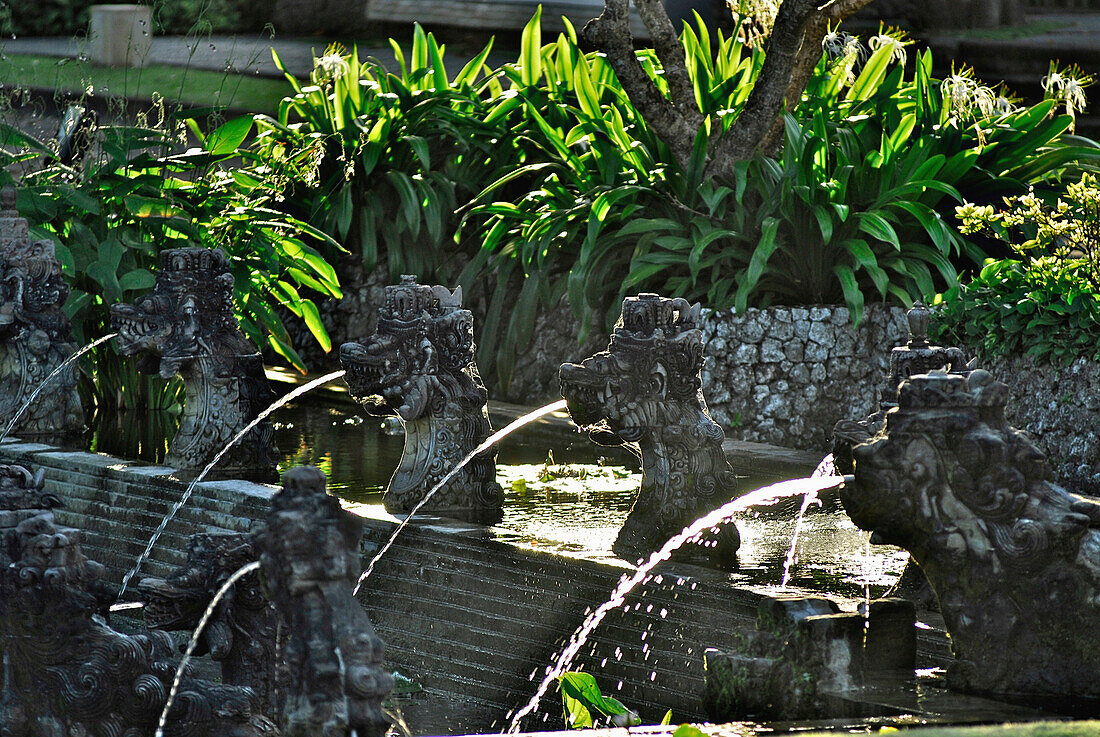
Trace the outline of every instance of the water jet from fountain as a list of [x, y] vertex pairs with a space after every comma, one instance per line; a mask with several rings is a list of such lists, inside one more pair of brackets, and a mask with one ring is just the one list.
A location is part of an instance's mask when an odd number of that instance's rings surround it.
[[697, 520], [672, 537], [628, 578], [624, 577], [606, 602], [589, 614], [581, 625], [571, 636], [555, 664], [547, 668], [547, 674], [528, 703], [515, 714], [504, 734], [514, 734], [518, 732], [521, 720], [535, 709], [553, 681], [567, 669], [592, 632], [610, 611], [624, 603], [626, 595], [647, 578], [653, 568], [670, 557], [675, 550], [709, 528], [713, 528], [754, 506], [765, 506], [802, 493], [808, 496], [842, 485], [843, 477], [831, 476], [783, 481], [749, 493], [722, 506]]
[[196, 487], [233, 446], [277, 409], [317, 387], [343, 376], [345, 371], [339, 370], [313, 380], [297, 388], [283, 396], [259, 414], [232, 438], [229, 442], [190, 483], [182, 496], [167, 513], [136, 562], [134, 566], [124, 577], [116, 601], [121, 601], [130, 580], [137, 574], [145, 560], [149, 557], [157, 541], [170, 521], [186, 503]]
[[566, 400], [561, 400], [541, 407], [518, 418], [508, 425], [492, 434], [467, 455], [435, 485], [424, 496], [397, 527], [384, 545], [379, 549], [359, 578], [352, 595], [357, 595], [362, 584], [371, 574], [377, 561], [388, 551], [400, 533], [409, 523], [415, 515], [429, 500], [433, 495], [459, 473], [463, 467], [478, 455], [515, 431], [546, 415], [566, 408]]
[[45, 387], [66, 368], [76, 360], [90, 350], [110, 339], [116, 337], [117, 333], [110, 333], [85, 346], [71, 355], [49, 374], [31, 393], [17, 411], [0, 434], [0, 443], [6, 438], [23, 414], [31, 405]]

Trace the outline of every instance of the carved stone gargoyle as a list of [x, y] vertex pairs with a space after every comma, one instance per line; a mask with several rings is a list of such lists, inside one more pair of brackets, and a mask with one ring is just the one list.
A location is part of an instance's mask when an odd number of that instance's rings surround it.
[[[142, 353], [139, 369], [146, 373], [157, 373], [166, 379], [178, 374], [184, 379], [186, 400], [178, 431], [169, 447], [165, 463], [186, 472], [199, 472], [248, 424], [276, 399], [266, 377], [260, 354], [240, 331], [234, 316], [232, 296], [233, 282], [226, 256], [219, 251], [200, 248], [163, 250], [153, 292], [137, 299], [134, 305], [116, 304], [111, 306], [111, 322], [118, 335], [115, 346], [124, 357]], [[215, 468], [215, 472], [224, 477], [272, 480], [277, 459], [271, 422], [265, 419], [241, 439]]]
[[[84, 737], [88, 735], [152, 735], [173, 681], [177, 664], [171, 637], [164, 632], [127, 636], [111, 629], [97, 613], [103, 603], [101, 580], [104, 567], [82, 556], [79, 531], [56, 525], [51, 509], [59, 505], [58, 498], [42, 492], [42, 477], [17, 466], [0, 466], [0, 646], [3, 668], [0, 696], [0, 726], [9, 737]], [[275, 737], [275, 725], [260, 713], [253, 691], [185, 678], [169, 714], [166, 735], [197, 737]]]
[[[371, 414], [397, 414], [405, 428], [404, 453], [382, 499], [389, 512], [409, 513], [442, 478], [488, 437], [492, 430], [486, 408], [487, 394], [474, 362], [473, 319], [469, 310], [461, 309], [461, 289], [452, 293], [444, 287], [419, 285], [413, 276], [403, 276], [400, 284], [386, 287], [376, 332], [364, 343], [345, 343], [339, 352], [351, 395], [364, 404]], [[482, 524], [494, 524], [502, 518], [503, 492], [495, 477], [495, 450], [490, 449], [478, 455], [427, 501], [422, 510]]]
[[968, 374], [935, 373], [911, 377], [899, 387], [898, 406], [887, 413], [885, 428], [877, 438], [854, 449], [855, 475], [846, 479], [839, 496], [855, 525], [873, 532], [871, 541], [905, 547], [919, 564], [937, 594], [956, 660], [948, 672], [948, 685], [961, 690], [1012, 697], [1100, 698], [1100, 639], [1095, 635], [1100, 616], [1100, 502], [1076, 495], [1048, 481], [1045, 458], [1025, 434], [1009, 426], [1003, 417], [1008, 388], [981, 369]]
[[[709, 417], [701, 389], [700, 373], [703, 365], [702, 335], [697, 327], [699, 308], [682, 299], [667, 299], [651, 293], [625, 299], [620, 320], [613, 332], [608, 349], [584, 360], [581, 364], [564, 363], [560, 369], [561, 390], [574, 423], [588, 430], [593, 440], [599, 444], [638, 443], [641, 451], [643, 477], [639, 495], [613, 546], [614, 553], [631, 562], [655, 550], [697, 518], [737, 496], [736, 477], [722, 450], [724, 431]], [[739, 537], [734, 523], [728, 522], [716, 539], [701, 547], [714, 562], [726, 565], [735, 563]]]
[[[238, 580], [222, 599], [202, 632], [196, 655], [210, 654], [212, 659], [221, 663], [223, 684], [251, 687], [258, 694], [263, 713], [274, 714], [277, 613], [262, 591], [256, 573], [251, 573]], [[169, 575], [167, 579], [146, 578], [138, 586], [139, 595], [144, 604], [143, 615], [147, 627], [159, 630], [193, 632], [215, 594], [233, 573], [258, 557], [248, 535], [243, 533], [217, 532], [196, 534], [189, 537], [186, 564]]]
[[[61, 309], [70, 292], [49, 240], [31, 241], [27, 222], [15, 209], [15, 189], [9, 185], [0, 190], [0, 432], [49, 375], [77, 350], [72, 337], [71, 323]], [[82, 430], [83, 418], [77, 386], [78, 376], [75, 364], [60, 371], [26, 409], [11, 430], [22, 438], [62, 438]]]
[[873, 438], [882, 429], [887, 411], [896, 405], [896, 397], [899, 384], [908, 377], [943, 369], [959, 373], [975, 368], [967, 360], [965, 352], [958, 347], [944, 347], [932, 345], [927, 341], [932, 313], [918, 300], [906, 314], [910, 334], [906, 346], [895, 346], [890, 353], [888, 368], [883, 384], [879, 388], [879, 409], [863, 420], [841, 420], [834, 427], [832, 452], [834, 465], [839, 474], [852, 473], [852, 447]]
[[283, 488], [274, 498], [265, 523], [254, 533], [253, 542], [260, 555], [262, 583], [281, 615], [284, 627], [280, 642], [284, 670], [277, 705], [284, 737], [313, 737], [320, 734], [335, 737], [381, 737], [389, 727], [380, 704], [392, 689], [393, 677], [382, 669], [383, 645], [352, 591], [360, 572], [359, 542], [362, 532], [362, 521], [340, 507], [338, 499], [325, 493], [326, 477], [318, 468], [309, 466], [290, 469], [283, 475]]

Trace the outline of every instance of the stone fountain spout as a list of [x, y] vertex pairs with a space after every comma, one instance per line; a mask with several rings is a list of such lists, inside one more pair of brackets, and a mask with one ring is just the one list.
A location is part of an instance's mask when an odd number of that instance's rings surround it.
[[890, 543], [907, 549], [923, 570], [938, 597], [956, 660], [948, 672], [949, 685], [960, 690], [1010, 697], [1100, 699], [1100, 643], [1095, 628], [1100, 619], [1100, 502], [1070, 492], [1049, 481], [1045, 458], [1027, 436], [1003, 419], [1008, 387], [980, 369], [966, 376], [943, 372], [913, 376], [901, 384], [895, 408], [886, 413], [885, 427], [877, 438], [854, 449], [855, 475], [845, 481], [839, 496], [857, 526], [873, 532], [872, 542]]
[[[15, 189], [9, 185], [0, 192], [0, 416], [6, 423], [30, 397], [37, 387], [77, 349], [72, 337], [71, 323], [61, 309], [70, 292], [49, 240], [31, 241], [27, 222], [15, 209]], [[77, 388], [76, 366], [67, 367], [52, 379], [50, 389], [31, 403], [12, 429], [20, 437], [40, 439], [59, 438], [79, 432], [84, 422]]]
[[[473, 323], [471, 311], [461, 308], [461, 289], [451, 292], [444, 287], [419, 285], [413, 276], [404, 276], [400, 284], [387, 287], [375, 334], [362, 343], [345, 343], [341, 348], [341, 360], [351, 394], [373, 414], [397, 414], [405, 428], [404, 453], [383, 498], [387, 511], [408, 513], [454, 467], [492, 433], [486, 408], [487, 394], [474, 362]], [[502, 518], [503, 491], [495, 479], [495, 450], [486, 450], [469, 463], [426, 504], [423, 510], [484, 524], [494, 524]]]
[[[276, 635], [278, 627], [278, 614], [261, 589], [257, 574], [251, 573], [239, 580], [220, 602], [215, 613], [200, 635], [198, 655], [208, 654], [222, 666], [222, 683], [252, 688], [258, 695], [263, 713], [275, 713], [276, 671]], [[214, 595], [234, 572], [258, 557], [248, 535], [243, 533], [213, 532], [192, 535], [188, 540], [186, 564], [172, 572], [166, 579], [144, 578], [138, 586], [139, 596], [144, 603], [143, 613], [146, 626], [156, 630], [193, 632]]]
[[[592, 439], [600, 444], [637, 443], [641, 450], [643, 478], [638, 497], [613, 546], [616, 555], [632, 561], [655, 550], [698, 517], [737, 497], [735, 476], [722, 450], [724, 432], [710, 417], [700, 388], [704, 346], [698, 326], [700, 308], [680, 299], [666, 299], [650, 293], [624, 299], [622, 316], [612, 335], [608, 349], [584, 360], [581, 364], [562, 364], [560, 371], [561, 390], [574, 423], [588, 430]], [[713, 561], [725, 565], [735, 564], [739, 538], [735, 525], [727, 523], [717, 537], [702, 548]]]
[[[153, 734], [175, 673], [173, 641], [165, 632], [126, 636], [110, 628], [98, 613], [104, 602], [102, 581], [103, 566], [86, 558], [80, 548], [80, 531], [56, 524], [52, 509], [60, 505], [58, 497], [43, 492], [42, 477], [16, 466], [0, 466], [0, 647], [4, 668], [0, 707], [0, 722], [4, 734], [14, 737]], [[186, 678], [169, 715], [168, 736], [209, 737], [276, 737], [275, 724], [259, 713], [254, 691]]]
[[[180, 374], [185, 384], [186, 400], [179, 430], [171, 443], [165, 463], [187, 472], [198, 472], [246, 426], [274, 401], [275, 395], [266, 378], [260, 354], [242, 334], [234, 319], [232, 295], [233, 281], [225, 254], [202, 247], [164, 250], [153, 292], [139, 298], [134, 304], [116, 304], [111, 307], [111, 322], [118, 335], [115, 345], [123, 356], [141, 355], [140, 370], [167, 378]], [[214, 469], [221, 476], [273, 481], [277, 458], [271, 422], [265, 420], [249, 432]]]

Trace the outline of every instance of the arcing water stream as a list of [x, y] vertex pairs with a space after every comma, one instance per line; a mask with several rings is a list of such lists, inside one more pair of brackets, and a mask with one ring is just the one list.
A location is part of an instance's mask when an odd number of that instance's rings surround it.
[[610, 611], [623, 604], [627, 594], [646, 579], [653, 568], [670, 557], [674, 551], [705, 530], [721, 524], [752, 507], [769, 505], [781, 499], [801, 494], [816, 496], [820, 491], [838, 486], [844, 481], [841, 476], [828, 476], [780, 482], [757, 490], [730, 502], [699, 519], [670, 539], [628, 578], [623, 579], [607, 601], [588, 615], [583, 623], [573, 634], [554, 665], [547, 667], [545, 677], [528, 703], [514, 714], [505, 733], [513, 734], [518, 732], [522, 719], [535, 709], [553, 681], [567, 669], [592, 632]]
[[99, 345], [112, 338], [117, 336], [117, 333], [111, 333], [96, 340], [72, 354], [48, 375], [31, 393], [15, 413], [6, 426], [0, 433], [0, 443], [4, 440], [15, 426], [19, 419], [47, 385], [65, 369], [84, 354]]
[[387, 541], [379, 550], [369, 563], [359, 578], [353, 593], [356, 596], [362, 584], [371, 574], [377, 561], [387, 552], [403, 529], [407, 526], [414, 516], [438, 490], [447, 484], [467, 463], [499, 441], [524, 426], [550, 413], [566, 408], [566, 400], [560, 400], [539, 408], [520, 417], [488, 437], [472, 451], [434, 486], [427, 493], [397, 527]]
[[174, 679], [158, 721], [155, 737], [163, 737], [170, 709], [179, 689], [183, 675], [197, 645], [201, 634], [212, 616], [219, 602], [238, 580], [249, 573], [259, 569], [260, 561], [254, 561], [240, 568], [232, 574], [228, 578], [214, 595], [193, 633], [174, 676]]
[[320, 377], [296, 388], [279, 399], [262, 412], [239, 432], [230, 441], [208, 464], [188, 486], [181, 498], [176, 502], [163, 519], [132, 568], [124, 577], [116, 601], [121, 601], [129, 582], [152, 552], [155, 544], [172, 518], [186, 503], [196, 487], [234, 445], [250, 431], [277, 409], [315, 388], [344, 375], [345, 371], [341, 370]]

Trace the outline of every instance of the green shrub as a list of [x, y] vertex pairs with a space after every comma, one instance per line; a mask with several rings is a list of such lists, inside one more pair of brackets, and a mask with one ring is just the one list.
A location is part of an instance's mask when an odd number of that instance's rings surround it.
[[[266, 9], [261, 0], [242, 2], [235, 0], [155, 0], [141, 4], [151, 5], [155, 34], [178, 35], [259, 31], [268, 20]], [[35, 0], [31, 2], [16, 1], [5, 4], [8, 9], [7, 17], [0, 16], [4, 33], [19, 36], [53, 36], [70, 35], [83, 36], [87, 33], [91, 6], [99, 2], [92, 0]]]
[[[330, 345], [315, 304], [306, 295], [312, 290], [328, 296], [340, 296], [336, 274], [323, 258], [297, 236], [302, 233], [324, 241], [323, 233], [271, 207], [274, 199], [297, 173], [292, 162], [260, 159], [256, 154], [238, 148], [252, 130], [252, 118], [231, 120], [205, 136], [190, 122], [203, 147], [178, 154], [177, 131], [167, 127], [110, 126], [94, 134], [99, 144], [81, 164], [64, 164], [52, 148], [6, 124], [0, 124], [0, 146], [20, 153], [0, 153], [0, 183], [12, 181], [8, 166], [22, 166], [17, 205], [37, 236], [50, 238], [73, 289], [64, 309], [73, 320], [76, 340], [82, 345], [110, 332], [109, 305], [121, 301], [131, 302], [154, 285], [159, 250], [190, 246], [218, 247], [228, 253], [235, 282], [235, 302], [244, 332], [257, 345], [267, 344], [297, 367], [304, 368], [274, 307], [280, 304], [302, 318], [326, 351]], [[129, 361], [120, 361], [112, 348], [102, 347], [95, 352], [81, 388], [90, 404], [130, 407], [172, 405], [177, 392], [156, 379], [138, 376]]]
[[979, 350], [983, 355], [1024, 354], [1057, 363], [1069, 362], [1079, 357], [1100, 360], [1100, 291], [1090, 281], [1091, 264], [1081, 259], [1065, 260], [1044, 256], [1028, 263], [1009, 259], [989, 262], [971, 282], [937, 297], [934, 303], [939, 311], [937, 340], [943, 344], [962, 345]]

